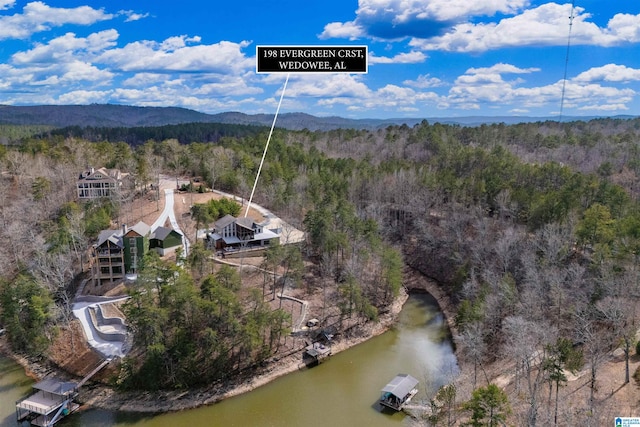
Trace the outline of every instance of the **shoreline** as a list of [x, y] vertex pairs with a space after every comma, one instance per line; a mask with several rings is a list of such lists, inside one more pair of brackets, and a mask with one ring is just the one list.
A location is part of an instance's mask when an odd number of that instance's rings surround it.
[[[119, 391], [104, 383], [92, 382], [85, 384], [80, 392], [78, 401], [82, 404], [81, 410], [93, 408], [111, 411], [146, 414], [157, 414], [181, 411], [214, 404], [223, 400], [250, 392], [279, 378], [300, 370], [302, 353], [297, 351], [270, 363], [253, 375], [237, 378], [226, 384], [215, 383], [208, 386], [190, 390], [152, 391]], [[434, 297], [445, 319], [455, 348], [455, 329], [450, 302], [437, 288], [437, 284], [422, 273], [410, 268], [407, 283], [391, 306], [388, 312], [384, 313], [376, 324], [366, 323], [348, 332], [332, 345], [332, 353], [336, 354], [356, 346], [389, 330], [396, 322], [401, 311], [411, 292], [417, 291], [429, 293]], [[0, 343], [0, 352], [20, 364], [25, 370], [25, 374], [37, 381], [53, 373], [60, 377], [71, 378], [71, 375], [47, 359], [44, 363], [29, 360], [10, 351], [4, 343]], [[458, 363], [461, 375], [465, 368]]]
[[[301, 360], [301, 352], [295, 352], [267, 365], [256, 374], [247, 378], [242, 377], [223, 385], [218, 383], [205, 387], [189, 390], [151, 392], [147, 391], [138, 391], [124, 392], [102, 383], [90, 382], [84, 385], [80, 392], [78, 401], [82, 404], [80, 411], [91, 408], [113, 411], [146, 414], [156, 414], [181, 411], [209, 405], [252, 391], [281, 377], [300, 370]], [[410, 294], [402, 289], [401, 293], [393, 303], [389, 311], [380, 317], [379, 321], [374, 324], [367, 323], [356, 328], [355, 332], [342, 337], [332, 345], [332, 353], [336, 354], [349, 349], [389, 330], [395, 323], [401, 310]], [[4, 339], [0, 344], [0, 353], [22, 366], [27, 376], [37, 381], [49, 375], [53, 374], [59, 377], [71, 378], [70, 374], [55, 365], [48, 359], [43, 362], [33, 361], [12, 352]]]
[[[208, 387], [191, 390], [150, 392], [119, 392], [110, 387], [102, 385], [90, 385], [79, 394], [83, 405], [106, 410], [139, 413], [161, 413], [181, 411], [209, 405], [252, 391], [281, 377], [300, 370], [301, 358], [301, 353], [296, 352], [268, 365], [259, 373], [249, 378], [239, 378], [232, 382], [225, 385], [214, 384]], [[366, 333], [356, 336], [344, 337], [332, 345], [332, 353], [336, 354], [351, 348], [385, 332], [394, 325], [403, 306], [408, 298], [409, 294], [403, 290], [401, 294], [394, 302], [389, 312], [382, 316], [379, 321], [374, 324], [365, 324], [359, 330], [366, 329]]]

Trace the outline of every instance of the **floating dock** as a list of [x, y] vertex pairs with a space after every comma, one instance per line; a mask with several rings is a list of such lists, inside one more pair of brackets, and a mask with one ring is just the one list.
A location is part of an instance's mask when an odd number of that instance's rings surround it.
[[399, 374], [382, 389], [382, 393], [379, 402], [382, 406], [390, 408], [396, 411], [400, 411], [412, 398], [418, 391], [417, 386], [419, 381], [407, 374]]

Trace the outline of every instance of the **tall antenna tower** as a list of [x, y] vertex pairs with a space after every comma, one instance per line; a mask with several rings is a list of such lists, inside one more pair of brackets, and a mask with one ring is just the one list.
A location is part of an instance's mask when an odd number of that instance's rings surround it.
[[567, 75], [569, 59], [573, 21], [575, 17], [574, 13], [575, 7], [575, 0], [572, 0], [571, 11], [569, 18], [569, 29], [567, 45], [565, 61], [563, 81], [562, 84], [562, 89], [560, 109], [559, 118], [559, 122], [562, 122], [564, 104], [566, 88]]

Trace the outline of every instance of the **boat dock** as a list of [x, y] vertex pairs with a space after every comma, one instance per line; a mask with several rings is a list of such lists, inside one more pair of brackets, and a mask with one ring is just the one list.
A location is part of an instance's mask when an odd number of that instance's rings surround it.
[[46, 427], [53, 426], [58, 420], [78, 409], [79, 406], [74, 401], [78, 394], [78, 384], [74, 382], [65, 382], [52, 379], [46, 379], [39, 382], [32, 387], [36, 391], [30, 396], [16, 403], [16, 411], [18, 421], [28, 420], [34, 426]]
[[[303, 361], [306, 366], [314, 366], [320, 363], [325, 359], [332, 355], [332, 348], [331, 346], [334, 334], [325, 329], [320, 330], [312, 332], [314, 336], [311, 344], [307, 345], [303, 354]], [[311, 319], [308, 323], [309, 327], [316, 326], [319, 320], [315, 319]]]
[[382, 406], [390, 408], [396, 411], [402, 410], [405, 405], [410, 402], [411, 398], [418, 392], [417, 386], [419, 381], [407, 374], [399, 374], [382, 389], [382, 393], [379, 402]]
[[18, 422], [29, 421], [31, 425], [41, 427], [51, 427], [64, 417], [74, 412], [80, 407], [75, 401], [78, 395], [81, 386], [112, 360], [108, 359], [104, 361], [79, 382], [73, 382], [63, 381], [53, 378], [45, 379], [33, 385], [34, 392], [29, 396], [17, 402], [16, 403], [16, 414]]
[[316, 342], [312, 344], [307, 346], [303, 355], [303, 360], [307, 361], [306, 365], [311, 365], [320, 363], [323, 360], [329, 357], [332, 353], [331, 346], [323, 344], [319, 342]]

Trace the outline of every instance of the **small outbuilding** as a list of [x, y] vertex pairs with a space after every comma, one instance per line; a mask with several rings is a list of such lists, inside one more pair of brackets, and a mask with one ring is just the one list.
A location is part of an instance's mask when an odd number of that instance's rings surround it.
[[166, 255], [175, 251], [178, 247], [182, 246], [182, 234], [172, 229], [164, 227], [157, 227], [152, 233], [149, 240], [149, 248], [157, 251], [162, 256]]
[[382, 394], [379, 401], [381, 405], [399, 411], [407, 404], [418, 391], [417, 386], [419, 381], [407, 374], [399, 374], [382, 389]]

